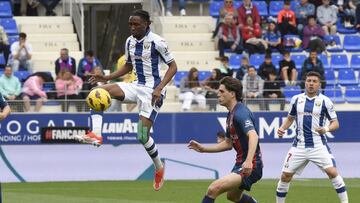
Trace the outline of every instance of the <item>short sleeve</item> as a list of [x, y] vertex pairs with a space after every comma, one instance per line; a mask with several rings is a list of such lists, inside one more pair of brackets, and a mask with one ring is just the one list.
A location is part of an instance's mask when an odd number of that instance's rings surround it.
[[298, 96], [293, 96], [295, 97], [292, 97], [290, 104], [290, 108], [288, 114], [293, 117], [295, 117], [297, 114], [297, 104]]
[[333, 120], [337, 118], [337, 116], [336, 111], [335, 111], [333, 102], [329, 99], [325, 99], [325, 103], [326, 111], [325, 111], [327, 119], [329, 120]]
[[129, 53], [130, 45], [130, 40], [131, 42], [130, 37], [126, 40], [125, 47], [125, 55], [126, 63], [132, 63], [131, 58]]
[[0, 109], [4, 109], [8, 104], [2, 94], [0, 94]]
[[255, 130], [255, 126], [252, 117], [249, 112], [236, 112], [236, 114], [234, 118], [234, 122], [240, 127], [244, 134], [247, 134], [249, 131], [254, 130]]
[[156, 44], [156, 49], [159, 53], [161, 56], [161, 57], [166, 64], [167, 64], [171, 63], [174, 59], [170, 51], [169, 50], [169, 49], [165, 40], [163, 39], [159, 39], [161, 40], [156, 41], [155, 46]]
[[28, 43], [26, 44], [26, 48], [29, 54], [32, 54], [33, 48], [32, 50], [32, 45]]

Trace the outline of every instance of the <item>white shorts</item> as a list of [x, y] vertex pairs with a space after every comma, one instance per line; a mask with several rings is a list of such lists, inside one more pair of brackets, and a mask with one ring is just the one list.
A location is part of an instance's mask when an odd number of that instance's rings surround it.
[[122, 90], [124, 92], [125, 96], [123, 101], [126, 102], [130, 102], [134, 103], [135, 101], [138, 105], [139, 109], [139, 115], [149, 119], [153, 121], [155, 121], [156, 118], [165, 98], [165, 89], [161, 94], [161, 98], [153, 107], [152, 104], [151, 106], [153, 89], [149, 87], [142, 85], [137, 84], [136, 82], [132, 83], [118, 82], [117, 84]]
[[282, 171], [284, 172], [291, 173], [295, 173], [299, 175], [300, 175], [308, 163], [309, 161], [314, 163], [316, 165], [322, 170], [324, 171], [326, 169], [330, 167], [336, 167], [335, 160], [333, 156], [330, 151], [326, 145], [322, 145], [324, 146], [313, 148], [302, 148], [292, 147], [285, 158]]

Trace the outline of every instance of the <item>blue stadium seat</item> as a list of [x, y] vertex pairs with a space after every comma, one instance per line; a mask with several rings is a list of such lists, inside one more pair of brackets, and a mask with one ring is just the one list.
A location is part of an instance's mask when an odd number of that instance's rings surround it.
[[180, 86], [180, 82], [183, 77], [187, 77], [188, 73], [188, 71], [179, 71], [175, 74], [174, 79], [174, 86], [175, 84], [178, 88]]
[[25, 80], [30, 74], [28, 71], [17, 71], [13, 73], [15, 77], [16, 77], [21, 81], [19, 82], [24, 82]]
[[264, 1], [252, 1], [253, 4], [256, 5], [257, 8], [259, 12], [260, 17], [261, 16], [268, 16], [269, 12], [268, 14], [268, 7], [266, 2]]
[[295, 12], [297, 6], [300, 5], [300, 1], [293, 1], [295, 0], [291, 1], [290, 9]]
[[343, 47], [341, 43], [340, 37], [337, 35], [325, 35], [324, 40], [326, 43], [330, 43], [331, 41], [335, 41], [336, 45], [337, 46], [332, 48], [328, 47], [327, 46], [327, 51], [332, 52], [341, 52], [343, 51]]
[[344, 98], [340, 87], [334, 87], [336, 88], [331, 87], [333, 88], [326, 88], [325, 91], [325, 96], [329, 97], [334, 103], [345, 103], [345, 99]]
[[301, 93], [301, 90], [299, 86], [287, 86], [283, 88], [283, 93], [285, 97], [287, 103], [288, 101], [288, 104], [291, 100], [291, 99], [293, 96]]
[[324, 73], [326, 80], [326, 84], [328, 85], [332, 85], [336, 84], [336, 80], [334, 70], [330, 69], [325, 69]]
[[17, 35], [15, 36], [9, 36], [8, 39], [10, 46], [15, 42], [18, 41], [18, 36]]
[[211, 3], [210, 1], [209, 12], [210, 16], [215, 17], [213, 18], [217, 18], [219, 16], [219, 12], [220, 10], [223, 6], [223, 1], [219, 2], [213, 1]]
[[302, 54], [297, 54], [295, 55], [291, 55], [291, 58], [294, 62], [297, 70], [300, 70], [301, 69], [303, 64], [307, 57], [306, 55]]
[[283, 56], [279, 54], [272, 54], [272, 62], [274, 66], [278, 69], [279, 69], [279, 63], [283, 58]]
[[344, 40], [344, 49], [349, 52], [356, 52], [360, 51], [360, 36], [356, 35], [345, 35]]
[[242, 4], [242, 2], [240, 1], [233, 1], [233, 5], [237, 10]]
[[18, 35], [18, 31], [16, 23], [14, 19], [10, 18], [4, 18], [0, 19], [0, 25], [3, 26], [3, 27], [5, 31], [8, 35]]
[[233, 69], [239, 69], [241, 64], [242, 55], [240, 54], [232, 54], [231, 56], [230, 54], [229, 60], [229, 64], [232, 70]]
[[348, 60], [347, 55], [343, 54], [335, 54], [331, 55], [331, 68], [336, 69], [347, 69], [349, 68], [349, 64]]
[[264, 62], [265, 58], [265, 55], [263, 54], [253, 54], [252, 56], [251, 54], [249, 61], [250, 65], [256, 66], [254, 67], [257, 69], [258, 69], [260, 65]]
[[284, 5], [284, 2], [282, 1], [270, 1], [269, 10], [269, 15], [272, 16], [277, 16], [279, 12], [283, 9]]
[[51, 83], [44, 83], [43, 86], [44, 91], [47, 92], [55, 90], [55, 83], [53, 82], [49, 82]]
[[351, 60], [350, 64], [350, 68], [355, 69], [360, 69], [360, 54], [353, 54]]
[[337, 31], [342, 34], [353, 34], [357, 33], [357, 30], [353, 28], [345, 28], [343, 24], [340, 22], [343, 21], [339, 18], [338, 17], [337, 26]]
[[13, 16], [12, 13], [12, 9], [10, 3], [11, 2], [5, 1], [0, 1], [0, 18], [11, 18]]
[[325, 70], [326, 69], [330, 69], [331, 68], [329, 62], [328, 57], [326, 55], [322, 54], [318, 55], [318, 57], [322, 62]]
[[212, 72], [210, 71], [199, 71], [199, 76], [198, 74], [199, 81], [202, 81], [206, 79], [211, 76]]
[[3, 53], [0, 53], [0, 65], [5, 65], [6, 63], [6, 61]]
[[354, 70], [350, 69], [340, 69], [338, 73], [338, 84], [343, 85], [355, 85], [357, 84], [357, 80], [356, 79]]
[[348, 103], [360, 103], [360, 87], [358, 86], [348, 86], [350, 87], [346, 87], [345, 98]]

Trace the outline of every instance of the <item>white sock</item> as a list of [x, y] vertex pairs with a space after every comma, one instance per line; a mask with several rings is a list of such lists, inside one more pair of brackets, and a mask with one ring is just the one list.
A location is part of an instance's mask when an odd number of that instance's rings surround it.
[[102, 132], [103, 116], [102, 112], [100, 113], [92, 111], [91, 112], [92, 129], [92, 132], [99, 136], [101, 136]]
[[339, 174], [338, 176], [332, 179], [331, 178], [332, 184], [333, 186], [336, 191], [341, 202], [342, 203], [348, 203], [348, 197], [346, 189], [345, 184], [342, 177]]
[[161, 168], [162, 168], [163, 164], [162, 163], [159, 155], [158, 154], [158, 150], [156, 145], [152, 137], [149, 137], [148, 141], [144, 145], [145, 148], [147, 152], [152, 159], [155, 166], [156, 171], [157, 170]]
[[286, 195], [289, 189], [290, 183], [282, 182], [280, 179], [277, 186], [276, 195], [276, 203], [285, 203]]

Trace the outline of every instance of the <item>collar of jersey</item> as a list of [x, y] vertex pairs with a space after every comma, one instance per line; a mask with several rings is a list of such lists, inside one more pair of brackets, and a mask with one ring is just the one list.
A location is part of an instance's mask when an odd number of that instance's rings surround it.
[[148, 29], [145, 35], [142, 39], [139, 40], [132, 36], [134, 40], [138, 41], [136, 42], [141, 42], [149, 35], [150, 31], [150, 29]]

